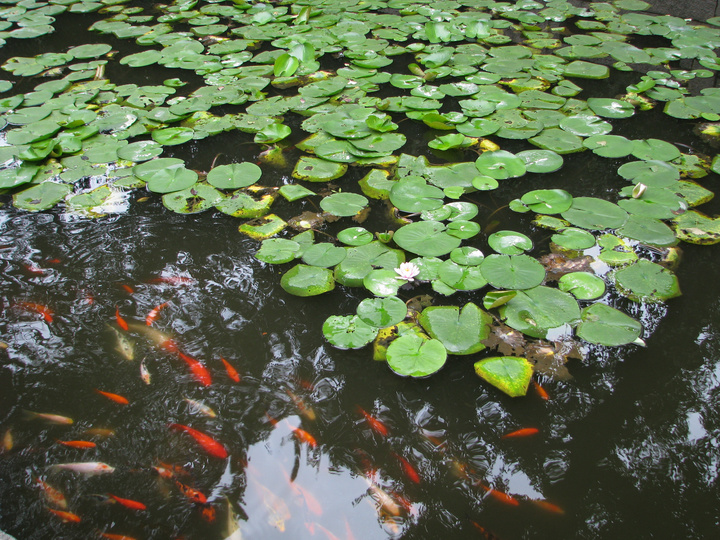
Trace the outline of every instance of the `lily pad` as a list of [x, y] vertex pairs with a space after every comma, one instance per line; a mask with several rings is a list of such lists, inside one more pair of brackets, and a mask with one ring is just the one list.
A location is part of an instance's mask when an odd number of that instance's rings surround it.
[[512, 231], [499, 231], [488, 236], [488, 243], [492, 249], [501, 254], [512, 255], [518, 255], [523, 253], [532, 249], [533, 244], [530, 238], [523, 234]]
[[615, 229], [623, 226], [628, 218], [627, 212], [614, 203], [601, 199], [589, 197], [575, 197], [570, 208], [561, 213], [562, 217], [574, 225], [586, 229], [592, 230]]
[[579, 136], [559, 128], [546, 128], [538, 135], [529, 139], [529, 142], [540, 148], [554, 152], [558, 154], [565, 154], [577, 152], [585, 150], [583, 143], [583, 139]]
[[639, 215], [630, 215], [625, 224], [616, 231], [617, 234], [631, 239], [637, 240], [646, 244], [665, 247], [676, 245], [678, 241], [672, 229], [660, 220], [652, 217]]
[[407, 315], [408, 309], [404, 302], [396, 296], [389, 296], [382, 298], [369, 298], [362, 301], [357, 308], [357, 315], [362, 321], [370, 326], [377, 328], [386, 328], [394, 325], [404, 320]]
[[361, 195], [349, 192], [344, 192], [340, 193], [336, 193], [324, 198], [320, 203], [320, 207], [326, 212], [339, 217], [347, 217], [356, 215], [367, 207], [368, 203], [368, 199]]
[[529, 384], [533, 375], [533, 368], [531, 363], [527, 359], [519, 357], [494, 357], [486, 358], [475, 363], [474, 368], [477, 375], [489, 383], [502, 391], [512, 397], [518, 397], [526, 395]]
[[372, 341], [377, 334], [377, 328], [370, 326], [365, 323], [357, 316], [342, 316], [332, 315], [326, 319], [322, 328], [323, 334], [328, 341], [334, 346], [340, 349], [357, 349], [366, 345]]
[[163, 205], [167, 208], [178, 213], [186, 214], [199, 213], [214, 207], [214, 205], [224, 196], [218, 190], [206, 184], [196, 184], [188, 188], [163, 195]]
[[207, 182], [218, 189], [236, 189], [251, 186], [261, 177], [262, 171], [256, 164], [249, 162], [243, 162], [217, 166], [210, 170], [207, 175]]
[[450, 354], [464, 355], [473, 354], [486, 348], [482, 341], [490, 335], [490, 327], [493, 321], [492, 317], [470, 302], [461, 309], [456, 306], [435, 306], [425, 308], [420, 315], [419, 322], [430, 336], [440, 341]]
[[545, 338], [549, 330], [577, 322], [580, 317], [580, 311], [576, 300], [572, 295], [554, 288], [539, 286], [531, 289], [520, 291], [508, 302], [500, 307], [500, 313], [505, 319], [507, 325], [529, 336], [537, 338]]
[[388, 366], [396, 373], [400, 375], [414, 377], [426, 377], [440, 370], [444, 365], [447, 359], [447, 351], [438, 340], [424, 338], [412, 333], [407, 333], [394, 340], [389, 346], [386, 353]]
[[303, 262], [308, 265], [327, 268], [338, 264], [344, 260], [346, 256], [346, 250], [341, 247], [335, 246], [331, 243], [327, 242], [322, 242], [311, 245], [304, 250], [302, 256]]
[[515, 255], [491, 254], [486, 257], [480, 266], [482, 274], [491, 286], [501, 289], [530, 289], [536, 287], [542, 283], [545, 277], [545, 270], [541, 263], [528, 255]]
[[346, 164], [333, 162], [317, 158], [303, 156], [298, 161], [292, 173], [293, 177], [299, 179], [314, 182], [324, 182], [336, 179], [344, 175], [348, 167]]
[[565, 190], [557, 189], [544, 189], [531, 191], [523, 195], [520, 200], [532, 211], [543, 214], [558, 214], [566, 211], [571, 207], [573, 199], [572, 195]]
[[155, 141], [151, 140], [132, 142], [124, 147], [118, 148], [117, 153], [118, 158], [138, 163], [150, 160], [158, 156], [163, 153], [162, 145]]
[[633, 150], [632, 141], [624, 137], [617, 135], [595, 135], [587, 138], [583, 141], [583, 145], [591, 150], [597, 155], [608, 158], [617, 158], [624, 157], [631, 154]]
[[49, 209], [62, 200], [71, 192], [71, 187], [66, 184], [47, 181], [31, 187], [13, 195], [13, 205], [17, 208], [30, 211], [41, 211]]
[[592, 300], [601, 297], [605, 292], [606, 287], [604, 281], [600, 278], [587, 272], [571, 272], [560, 277], [558, 281], [558, 286], [561, 291], [569, 292], [579, 300]]
[[523, 159], [507, 151], [501, 150], [485, 152], [478, 157], [475, 163], [479, 172], [484, 175], [489, 176], [497, 180], [519, 177], [524, 175], [526, 171], [525, 163]]
[[373, 239], [373, 234], [363, 227], [350, 227], [338, 232], [337, 239], [344, 244], [350, 246], [361, 246], [370, 243]]
[[279, 193], [287, 200], [291, 202], [310, 196], [315, 195], [314, 192], [302, 186], [294, 184], [287, 184], [279, 187]]
[[281, 238], [271, 238], [262, 241], [260, 248], [254, 256], [259, 260], [271, 264], [281, 264], [289, 262], [299, 257], [302, 252], [302, 248], [301, 244], [293, 240]]
[[637, 340], [642, 331], [641, 323], [617, 309], [601, 303], [597, 303], [582, 309], [582, 321], [578, 326], [576, 331], [578, 336], [586, 341], [607, 346], [618, 346], [631, 343]]
[[617, 288], [620, 292], [634, 301], [655, 302], [661, 302], [676, 297], [681, 294], [677, 278], [674, 273], [660, 265], [644, 259], [640, 259], [636, 263], [616, 271], [614, 275]]
[[[437, 276], [440, 281], [455, 290], [466, 291], [477, 290], [487, 285], [487, 281], [484, 277], [478, 265], [472, 266], [461, 265], [451, 260], [446, 260], [438, 267]], [[438, 285], [434, 281], [433, 285]]]
[[419, 221], [421, 222], [411, 223], [402, 227], [395, 232], [393, 239], [398, 246], [417, 255], [432, 257], [438, 257], [449, 253], [460, 245], [461, 240], [447, 233], [445, 224], [435, 221]]
[[550, 150], [526, 150], [515, 154], [525, 162], [527, 172], [536, 173], [550, 173], [559, 170], [562, 166], [564, 161], [562, 156]]
[[625, 101], [609, 98], [589, 98], [587, 101], [589, 108], [597, 115], [602, 117], [615, 119], [622, 118], [627, 118], [633, 115], [635, 111], [633, 105]]
[[[332, 271], [324, 268], [302, 264], [298, 264], [283, 275], [280, 283], [282, 288], [287, 292], [294, 295], [304, 297], [319, 295], [334, 289], [335, 285]], [[372, 340], [372, 336], [368, 341]]]
[[595, 235], [583, 229], [568, 227], [562, 229], [559, 233], [552, 235], [551, 239], [554, 244], [566, 250], [583, 250], [593, 247], [596, 243]]
[[405, 284], [405, 280], [401, 279], [394, 270], [386, 269], [373, 269], [364, 276], [363, 281], [363, 286], [373, 294], [377, 296], [384, 297], [396, 295], [399, 288]]

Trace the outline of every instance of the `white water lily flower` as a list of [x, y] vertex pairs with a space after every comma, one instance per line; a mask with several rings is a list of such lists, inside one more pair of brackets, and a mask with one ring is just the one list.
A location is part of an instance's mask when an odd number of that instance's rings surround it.
[[418, 267], [414, 264], [409, 262], [404, 262], [400, 264], [399, 268], [395, 268], [395, 272], [398, 273], [400, 279], [404, 279], [409, 281], [413, 281], [414, 277], [418, 275], [420, 271]]

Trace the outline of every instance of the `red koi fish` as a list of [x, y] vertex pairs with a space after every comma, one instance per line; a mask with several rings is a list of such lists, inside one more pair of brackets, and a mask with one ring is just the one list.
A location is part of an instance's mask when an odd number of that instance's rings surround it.
[[363, 415], [368, 423], [371, 429], [377, 433], [383, 436], [387, 436], [388, 432], [388, 429], [384, 423], [377, 419], [372, 416], [359, 406], [357, 406], [357, 411]]
[[205, 386], [210, 386], [212, 382], [211, 376], [209, 372], [201, 362], [179, 351], [176, 351], [179, 357], [187, 363], [195, 380]]
[[135, 293], [135, 290], [130, 286], [126, 284], [119, 284], [120, 287], [126, 292], [131, 295]]
[[317, 442], [315, 438], [311, 434], [304, 430], [298, 427], [293, 427], [288, 421], [288, 425], [292, 431], [297, 440], [302, 443], [306, 443], [313, 448], [317, 448]]
[[227, 374], [234, 382], [239, 383], [241, 378], [237, 371], [228, 361], [221, 357], [220, 359], [224, 366]]
[[146, 325], [151, 326], [154, 321], [158, 318], [160, 311], [168, 305], [168, 301], [158, 305], [150, 311], [146, 317]]
[[195, 279], [185, 276], [162, 276], [150, 279], [146, 282], [151, 283], [164, 283], [172, 285], [187, 285], [195, 282]]
[[562, 508], [546, 500], [540, 499], [530, 499], [530, 502], [543, 509], [549, 512], [559, 514], [563, 514], [566, 512]]
[[174, 481], [176, 485], [183, 495], [193, 502], [200, 504], [206, 504], [207, 500], [206, 496], [201, 492], [189, 486], [182, 483], [175, 479]]
[[34, 482], [40, 487], [47, 502], [61, 509], [67, 509], [67, 502], [63, 493], [39, 478], [34, 478]]
[[51, 258], [44, 261], [48, 264], [60, 264], [62, 261], [58, 258]]
[[513, 506], [519, 506], [519, 501], [511, 496], [507, 494], [489, 487], [480, 482], [477, 482], [478, 487], [479, 486], [488, 493], [488, 495], [505, 504]]
[[27, 311], [36, 313], [42, 316], [43, 319], [48, 323], [52, 323], [54, 314], [51, 309], [44, 305], [32, 302], [28, 302], [20, 301], [22, 302], [17, 302], [17, 306]]
[[30, 274], [35, 275], [45, 275], [47, 271], [43, 269], [31, 262], [32, 263], [26, 263], [22, 265], [25, 271]]
[[475, 521], [471, 521], [471, 523], [480, 534], [487, 540], [499, 540], [497, 536], [496, 536], [491, 532], [486, 529], [476, 522]]
[[550, 399], [549, 395], [546, 391], [540, 384], [533, 380], [531, 381], [535, 389], [538, 396], [545, 400], [549, 400]]
[[538, 433], [539, 431], [537, 428], [531, 427], [529, 428], [523, 428], [506, 434], [501, 437], [502, 439], [509, 438], [514, 438], [530, 436]]
[[95, 392], [119, 404], [124, 405], [130, 404], [129, 403], [128, 399], [118, 394], [113, 393], [104, 391], [98, 389], [94, 389]]
[[99, 531], [97, 531], [99, 536], [108, 540], [136, 540], [135, 538], [130, 536], [119, 534], [106, 533]]
[[417, 471], [409, 461], [405, 458], [397, 453], [392, 452], [392, 454], [400, 463], [404, 473], [413, 483], [420, 484], [420, 477]]
[[72, 523], [77, 523], [81, 522], [81, 518], [78, 515], [71, 512], [52, 509], [53, 508], [47, 508], [50, 512], [57, 516], [65, 523], [74, 522]]
[[112, 500], [120, 504], [125, 507], [134, 510], [141, 511], [147, 509], [146, 505], [138, 501], [133, 500], [119, 497], [113, 494], [109, 493], [106, 495]]
[[116, 313], [115, 315], [117, 324], [125, 331], [128, 331], [129, 328], [127, 323], [122, 317], [119, 312], [119, 309], [117, 305], [116, 307]]
[[93, 442], [81, 440], [75, 440], [65, 441], [56, 439], [56, 443], [69, 447], [73, 448], [82, 449], [86, 449], [95, 448], [97, 445]]
[[216, 517], [216, 511], [214, 507], [210, 505], [204, 504], [201, 510], [201, 516], [206, 522], [211, 523], [215, 521]]
[[193, 437], [195, 440], [203, 449], [207, 453], [211, 456], [223, 459], [227, 457], [228, 455], [227, 451], [223, 445], [208, 435], [184, 425], [175, 423], [171, 423], [168, 428], [183, 431]]

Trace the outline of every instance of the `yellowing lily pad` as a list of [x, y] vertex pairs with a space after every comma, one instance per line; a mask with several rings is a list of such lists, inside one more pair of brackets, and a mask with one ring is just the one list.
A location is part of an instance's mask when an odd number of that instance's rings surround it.
[[474, 364], [474, 368], [477, 375], [489, 383], [512, 397], [525, 396], [533, 374], [533, 366], [526, 358], [502, 356], [504, 357], [492, 357], [481, 360]]

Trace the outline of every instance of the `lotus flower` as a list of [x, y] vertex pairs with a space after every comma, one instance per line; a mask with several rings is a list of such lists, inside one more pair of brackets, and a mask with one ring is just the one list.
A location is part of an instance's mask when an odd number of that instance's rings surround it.
[[413, 281], [414, 277], [418, 275], [420, 271], [418, 267], [414, 264], [409, 262], [404, 262], [400, 264], [399, 268], [395, 268], [395, 272], [398, 273], [400, 279], [403, 279], [409, 281]]

